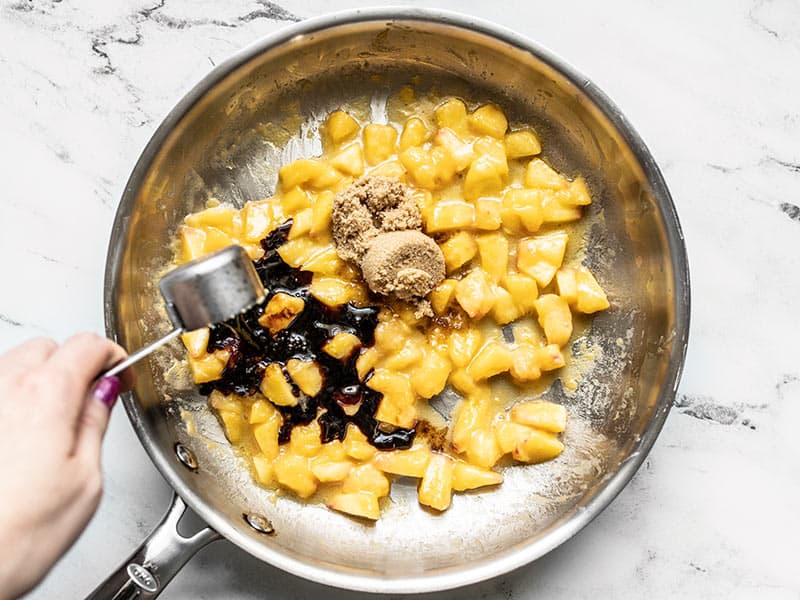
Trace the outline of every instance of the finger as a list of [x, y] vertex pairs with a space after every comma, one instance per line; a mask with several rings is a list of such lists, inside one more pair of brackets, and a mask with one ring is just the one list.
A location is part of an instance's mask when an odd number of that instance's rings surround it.
[[72, 375], [76, 381], [85, 389], [107, 368], [124, 359], [127, 355], [123, 349], [112, 341], [93, 333], [81, 333], [70, 338], [50, 356], [47, 366]]
[[100, 379], [85, 402], [78, 424], [75, 451], [80, 460], [85, 461], [89, 464], [99, 463], [101, 446], [108, 423], [111, 410], [118, 396], [120, 389], [120, 381], [116, 376]]
[[55, 351], [59, 346], [54, 340], [47, 338], [39, 337], [27, 341], [1, 355], [0, 356], [0, 370], [15, 370], [24, 371], [34, 368], [47, 360]]

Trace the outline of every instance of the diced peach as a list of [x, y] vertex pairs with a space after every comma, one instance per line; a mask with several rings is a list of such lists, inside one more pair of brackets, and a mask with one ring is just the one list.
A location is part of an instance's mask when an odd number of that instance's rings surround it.
[[540, 189], [560, 190], [566, 188], [568, 183], [567, 180], [545, 162], [538, 158], [534, 158], [529, 162], [525, 175], [525, 183], [526, 187]]
[[564, 446], [554, 435], [547, 433], [533, 430], [525, 440], [517, 444], [512, 453], [514, 459], [527, 463], [539, 463], [547, 461], [557, 457], [563, 450]]
[[456, 299], [460, 305], [471, 318], [475, 319], [479, 319], [486, 315], [493, 307], [495, 300], [492, 286], [485, 272], [481, 269], [474, 269], [457, 282], [455, 294]]
[[345, 360], [349, 358], [357, 348], [361, 347], [361, 340], [354, 334], [347, 332], [338, 332], [322, 346], [323, 351], [329, 355], [340, 360]]
[[509, 246], [507, 236], [497, 233], [479, 235], [476, 239], [481, 262], [481, 267], [495, 283], [503, 279], [507, 272], [508, 268]]
[[445, 260], [446, 272], [451, 273], [469, 262], [476, 254], [478, 248], [474, 237], [472, 234], [462, 231], [452, 236], [440, 245]]
[[430, 132], [424, 122], [419, 117], [411, 117], [406, 122], [400, 137], [399, 147], [401, 151], [413, 146], [420, 146], [430, 138]]
[[504, 113], [498, 107], [488, 104], [477, 108], [468, 118], [468, 122], [471, 129], [480, 135], [489, 135], [496, 138], [502, 138], [508, 127], [508, 122]]
[[331, 113], [326, 120], [323, 129], [327, 137], [333, 145], [338, 145], [353, 138], [360, 128], [358, 122], [350, 115], [343, 111], [339, 110]]
[[273, 462], [274, 471], [277, 481], [283, 486], [291, 490], [301, 498], [307, 498], [313, 494], [317, 488], [317, 482], [309, 467], [309, 461], [307, 457], [297, 455], [287, 452], [282, 452]]
[[291, 385], [284, 374], [280, 365], [276, 363], [271, 363], [266, 367], [264, 376], [260, 388], [263, 395], [274, 404], [280, 406], [295, 406], [298, 402], [298, 398], [295, 396]]
[[585, 266], [580, 266], [576, 271], [576, 310], [583, 313], [589, 314], [607, 309], [610, 305], [605, 293], [591, 272]]
[[312, 397], [317, 395], [322, 388], [323, 383], [322, 374], [318, 365], [313, 360], [304, 360], [293, 358], [287, 361], [286, 365], [286, 369], [292, 379], [304, 394]]
[[328, 508], [354, 516], [374, 520], [380, 519], [380, 512], [378, 499], [375, 495], [368, 492], [357, 491], [350, 493], [340, 493], [335, 495], [330, 498], [327, 504]]
[[528, 129], [523, 129], [506, 134], [505, 139], [505, 145], [508, 158], [513, 159], [536, 155], [541, 152], [541, 145], [537, 137], [534, 132]]
[[445, 455], [434, 453], [429, 460], [427, 467], [418, 489], [419, 502], [436, 510], [442, 511], [448, 508], [451, 501], [454, 464], [452, 459]]
[[368, 164], [375, 165], [385, 160], [395, 153], [395, 145], [398, 137], [397, 130], [390, 125], [374, 124], [370, 124], [365, 127], [363, 132], [364, 148], [364, 154]]
[[375, 466], [384, 472], [402, 476], [421, 478], [424, 474], [429, 460], [431, 456], [431, 451], [426, 447], [419, 447], [406, 450], [399, 450], [383, 452], [378, 452], [373, 459]]
[[289, 326], [303, 310], [305, 305], [304, 301], [300, 298], [283, 292], [278, 292], [270, 298], [265, 307], [263, 314], [259, 317], [258, 322], [261, 326], [267, 328], [273, 335]]
[[206, 327], [181, 334], [181, 339], [189, 354], [194, 358], [199, 358], [203, 356], [207, 353], [207, 348], [210, 335], [210, 330]]
[[511, 420], [519, 424], [525, 425], [553, 433], [559, 433], [565, 430], [567, 415], [566, 410], [563, 406], [551, 402], [541, 401], [529, 401], [515, 404], [509, 413]]
[[552, 280], [556, 272], [561, 266], [564, 256], [569, 235], [562, 231], [556, 231], [545, 235], [520, 240], [517, 252], [517, 268], [522, 271], [532, 276], [541, 287], [547, 286]]
[[455, 491], [463, 491], [502, 483], [504, 477], [499, 473], [460, 461], [457, 461], [454, 466], [452, 487]]
[[544, 331], [548, 344], [554, 344], [560, 347], [565, 345], [568, 341], [572, 333], [573, 328], [572, 321], [572, 316], [567, 302], [562, 298], [554, 294], [547, 294], [540, 297], [536, 300], [535, 305], [538, 315], [538, 320], [540, 325]]
[[480, 381], [501, 373], [508, 371], [512, 363], [512, 356], [511, 352], [505, 344], [497, 341], [489, 341], [481, 348], [472, 360], [467, 368], [467, 373], [476, 381]]

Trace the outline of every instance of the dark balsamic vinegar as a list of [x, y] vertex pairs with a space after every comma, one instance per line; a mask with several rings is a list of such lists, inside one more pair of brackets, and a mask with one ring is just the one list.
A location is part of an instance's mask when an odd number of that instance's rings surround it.
[[[366, 348], [374, 343], [374, 332], [378, 322], [378, 306], [358, 307], [350, 303], [332, 308], [325, 305], [311, 295], [308, 290], [312, 274], [290, 266], [282, 260], [277, 250], [286, 241], [292, 224], [290, 219], [260, 241], [265, 255], [253, 262], [268, 294], [265, 302], [226, 322], [211, 327], [207, 351], [229, 350], [230, 357], [220, 379], [200, 385], [200, 392], [208, 396], [214, 389], [226, 394], [253, 395], [258, 391], [266, 366], [274, 361], [283, 365], [290, 359], [313, 360], [319, 365], [323, 375], [323, 387], [315, 397], [306, 397], [292, 384], [300, 401], [293, 407], [276, 407], [283, 415], [283, 424], [279, 432], [279, 443], [287, 443], [295, 425], [306, 425], [318, 417], [322, 443], [344, 439], [348, 423], [356, 425], [374, 446], [383, 450], [409, 448], [414, 440], [416, 430], [399, 428], [377, 421], [375, 417], [382, 394], [368, 387], [358, 377], [356, 366], [357, 352], [344, 361], [331, 357], [321, 348], [335, 333], [346, 332], [356, 335]], [[273, 335], [258, 323], [267, 301], [279, 291], [304, 299], [304, 310], [289, 326]]]

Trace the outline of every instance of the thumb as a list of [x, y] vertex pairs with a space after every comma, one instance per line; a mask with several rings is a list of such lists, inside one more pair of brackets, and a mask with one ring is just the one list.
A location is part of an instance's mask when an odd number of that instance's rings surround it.
[[78, 422], [78, 426], [75, 455], [81, 455], [86, 460], [94, 460], [99, 461], [101, 444], [108, 424], [111, 409], [116, 401], [120, 387], [120, 381], [117, 377], [113, 376], [99, 380], [84, 405], [83, 411]]

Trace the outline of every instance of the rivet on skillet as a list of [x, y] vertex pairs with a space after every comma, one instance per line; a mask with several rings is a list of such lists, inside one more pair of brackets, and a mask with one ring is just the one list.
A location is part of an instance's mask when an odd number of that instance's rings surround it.
[[275, 532], [273, 525], [268, 519], [260, 515], [253, 513], [244, 513], [243, 517], [246, 523], [252, 528], [258, 532], [267, 535], [273, 535]]
[[181, 443], [176, 443], [174, 447], [177, 458], [186, 467], [193, 471], [197, 471], [199, 466], [197, 459], [190, 449]]

